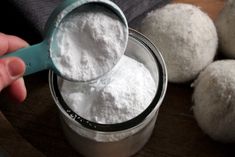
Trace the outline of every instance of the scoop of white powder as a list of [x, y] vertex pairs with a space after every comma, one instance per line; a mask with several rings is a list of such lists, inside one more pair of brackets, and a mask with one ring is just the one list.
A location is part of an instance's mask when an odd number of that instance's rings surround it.
[[72, 80], [88, 81], [99, 77], [109, 71], [119, 60], [124, 53], [127, 44], [128, 36], [128, 29], [118, 16], [111, 11], [105, 7], [100, 6], [96, 5], [91, 9], [85, 7], [73, 12], [64, 19], [59, 26], [57, 32], [54, 37], [54, 41], [58, 47], [56, 52], [51, 53], [51, 57], [54, 64], [61, 74], [63, 76]]
[[214, 25], [212, 20], [203, 12], [198, 8], [192, 5], [186, 4], [169, 4], [162, 8], [154, 10], [147, 15], [143, 21], [141, 28], [141, 32], [151, 39], [161, 51], [164, 59], [166, 63], [168, 71], [169, 81], [179, 83], [190, 81], [194, 79], [199, 73], [203, 69], [210, 63], [212, 62], [217, 50], [217, 36], [216, 29]]
[[195, 88], [193, 96], [194, 102], [195, 104], [193, 108], [194, 114], [199, 125], [209, 136], [216, 140], [227, 142], [235, 142], [235, 68], [234, 70], [235, 64], [235, 60], [222, 60], [214, 62], [207, 67], [203, 72], [201, 72], [198, 78], [195, 83]]
[[64, 79], [61, 88], [61, 93], [65, 101], [72, 110], [82, 117], [92, 121], [104, 124], [110, 124], [122, 122], [129, 120], [133, 118], [142, 112], [148, 107], [155, 95], [156, 91], [156, 86], [154, 81], [150, 73], [146, 67], [141, 63], [137, 62], [137, 61], [126, 56], [123, 56], [116, 66], [106, 75], [96, 81], [96, 82], [87, 84], [70, 82], [65, 80]]

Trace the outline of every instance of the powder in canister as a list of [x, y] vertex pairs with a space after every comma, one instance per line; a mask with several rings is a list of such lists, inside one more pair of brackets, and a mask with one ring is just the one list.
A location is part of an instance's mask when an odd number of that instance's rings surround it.
[[124, 53], [127, 43], [128, 37], [128, 29], [118, 16], [104, 6], [95, 5], [91, 10], [90, 7], [85, 7], [79, 8], [68, 15], [62, 21], [59, 25], [57, 30], [54, 36], [53, 42], [56, 42], [57, 50], [51, 53], [51, 57], [56, 67], [64, 78], [70, 78], [73, 80], [78, 80], [85, 81], [94, 79], [106, 73], [112, 69], [115, 64], [119, 61], [121, 57]]
[[87, 119], [91, 121], [103, 124], [110, 124], [123, 122], [129, 120], [133, 118], [145, 110], [151, 102], [155, 95], [156, 91], [156, 86], [154, 81], [148, 69], [141, 63], [124, 55], [114, 68], [108, 73], [106, 75], [91, 83], [77, 83], [71, 82], [64, 80], [61, 85], [61, 92], [63, 97], [65, 101], [72, 110], [82, 117]]

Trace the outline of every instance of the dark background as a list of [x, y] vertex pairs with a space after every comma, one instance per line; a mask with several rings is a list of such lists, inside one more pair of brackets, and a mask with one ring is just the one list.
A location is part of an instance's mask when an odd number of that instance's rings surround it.
[[4, 33], [18, 36], [22, 38], [31, 44], [37, 43], [37, 42], [41, 41], [41, 37], [38, 31], [33, 28], [31, 23], [25, 19], [21, 12], [10, 2], [8, 0], [4, 0], [0, 2], [0, 32], [2, 32]]

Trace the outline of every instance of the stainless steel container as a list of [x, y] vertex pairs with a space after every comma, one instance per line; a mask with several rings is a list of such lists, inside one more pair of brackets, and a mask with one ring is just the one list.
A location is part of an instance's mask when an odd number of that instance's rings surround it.
[[142, 113], [130, 120], [116, 124], [100, 124], [89, 121], [79, 116], [70, 109], [61, 96], [58, 85], [58, 78], [51, 70], [49, 74], [49, 82], [51, 93], [58, 108], [61, 116], [61, 121], [63, 130], [69, 142], [77, 151], [85, 156], [92, 157], [127, 157], [132, 155], [139, 151], [146, 143], [150, 137], [154, 128], [160, 106], [165, 94], [167, 86], [167, 75], [165, 63], [158, 49], [144, 36], [134, 30], [130, 29], [128, 45], [125, 54], [126, 55], [144, 64], [149, 70], [155, 82], [157, 91], [153, 101], [149, 105]]

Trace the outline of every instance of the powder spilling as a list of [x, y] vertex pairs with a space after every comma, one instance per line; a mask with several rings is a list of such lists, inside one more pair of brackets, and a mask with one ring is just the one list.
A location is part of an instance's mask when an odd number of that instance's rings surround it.
[[146, 67], [141, 63], [124, 55], [114, 68], [108, 73], [94, 82], [86, 83], [80, 83], [70, 82], [63, 79], [61, 86], [61, 94], [65, 101], [72, 110], [82, 117], [91, 121], [103, 124], [110, 124], [123, 122], [131, 119], [135, 117], [145, 110], [149, 105], [153, 99], [155, 95], [156, 91], [156, 86], [154, 81], [150, 73]]
[[106, 73], [112, 69], [115, 64], [119, 61], [124, 52], [126, 48], [128, 37], [128, 29], [118, 16], [111, 11], [105, 7], [100, 6], [96, 5], [91, 9], [87, 7], [80, 8], [74, 11], [65, 18], [58, 27], [58, 30], [55, 34], [54, 40], [56, 40], [57, 49], [55, 52], [51, 53], [51, 57], [56, 67], [64, 78], [69, 78], [72, 80], [86, 81], [95, 79]]

